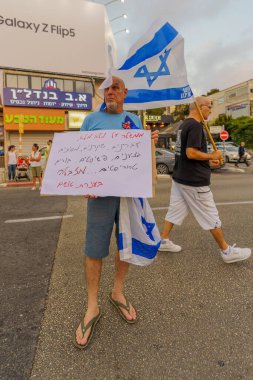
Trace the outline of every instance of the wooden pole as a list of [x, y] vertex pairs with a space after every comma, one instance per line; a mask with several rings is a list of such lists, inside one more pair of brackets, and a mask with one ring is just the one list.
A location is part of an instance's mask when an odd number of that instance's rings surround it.
[[210, 141], [212, 145], [214, 150], [217, 151], [217, 148], [215, 143], [211, 134], [208, 126], [205, 119], [204, 118], [199, 106], [197, 102], [195, 101], [194, 103], [203, 123], [205, 129], [208, 135]]
[[[217, 151], [217, 147], [210, 132], [210, 131], [205, 119], [204, 118], [200, 108], [197, 102], [195, 101], [194, 103], [199, 114], [201, 118], [201, 120], [203, 124], [208, 136], [214, 150], [215, 151]], [[223, 165], [224, 161], [223, 159], [220, 159], [220, 165]]]
[[[157, 173], [156, 166], [155, 149], [155, 144], [153, 138], [151, 141], [151, 149], [152, 167], [152, 197], [155, 197], [155, 193], [157, 181]], [[142, 121], [144, 129], [148, 129], [146, 127], [146, 111], [143, 111], [142, 116]]]

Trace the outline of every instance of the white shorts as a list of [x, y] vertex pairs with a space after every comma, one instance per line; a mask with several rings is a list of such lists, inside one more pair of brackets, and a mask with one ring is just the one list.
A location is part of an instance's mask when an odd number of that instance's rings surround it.
[[221, 227], [221, 222], [219, 218], [218, 211], [214, 202], [213, 195], [211, 191], [209, 186], [196, 187], [179, 184], [172, 180], [172, 185], [169, 209], [166, 215], [165, 220], [177, 225], [181, 225], [183, 221], [188, 214], [190, 210], [191, 210], [195, 218], [200, 225], [204, 230], [209, 230]]

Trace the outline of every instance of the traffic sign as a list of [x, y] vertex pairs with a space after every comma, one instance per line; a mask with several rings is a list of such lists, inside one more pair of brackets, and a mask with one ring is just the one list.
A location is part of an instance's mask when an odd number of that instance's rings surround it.
[[224, 141], [228, 139], [229, 135], [229, 133], [225, 130], [221, 132], [220, 133], [220, 139]]

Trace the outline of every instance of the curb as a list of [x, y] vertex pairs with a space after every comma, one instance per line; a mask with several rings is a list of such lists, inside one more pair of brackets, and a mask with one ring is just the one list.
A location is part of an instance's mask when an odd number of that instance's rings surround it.
[[10, 187], [31, 187], [33, 183], [31, 182], [10, 182], [6, 183], [0, 184], [0, 187], [5, 187], [3, 188]]

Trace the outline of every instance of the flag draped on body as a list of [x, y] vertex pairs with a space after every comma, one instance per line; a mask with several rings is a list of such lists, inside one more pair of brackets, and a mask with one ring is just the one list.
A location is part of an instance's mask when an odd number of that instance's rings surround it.
[[129, 263], [141, 266], [146, 266], [152, 263], [155, 258], [161, 242], [161, 238], [154, 218], [153, 213], [147, 200], [142, 198], [130, 198], [122, 197], [120, 201], [119, 234], [118, 243], [119, 252], [121, 261], [125, 261]]
[[118, 69], [111, 68], [109, 77], [101, 84], [100, 89], [102, 90], [110, 85], [110, 77], [116, 76], [122, 79], [128, 89], [128, 94], [125, 100], [124, 109], [129, 110], [142, 110], [189, 103], [194, 101], [193, 94], [187, 80], [187, 75], [184, 57], [184, 38], [166, 21], [159, 21], [153, 25], [149, 31], [133, 45], [129, 52], [128, 57], [122, 66]]

